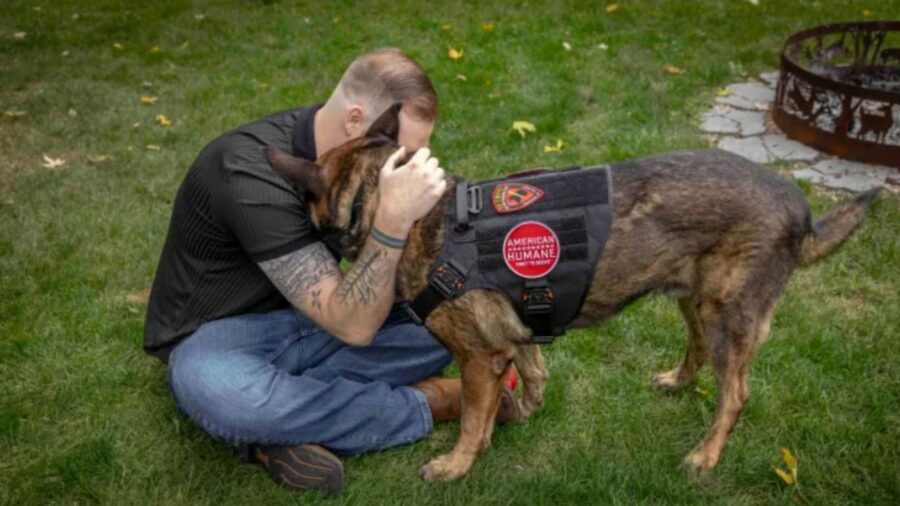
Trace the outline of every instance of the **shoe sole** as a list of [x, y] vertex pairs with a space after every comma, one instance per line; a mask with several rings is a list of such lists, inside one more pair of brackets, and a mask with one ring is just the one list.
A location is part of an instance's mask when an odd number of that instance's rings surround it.
[[342, 490], [343, 472], [343, 466], [339, 459], [326, 450], [312, 445], [300, 445], [288, 447], [275, 447], [264, 451], [257, 447], [255, 451], [257, 460], [266, 468], [272, 478], [283, 487], [291, 491], [308, 490], [318, 490], [333, 494], [338, 494]]

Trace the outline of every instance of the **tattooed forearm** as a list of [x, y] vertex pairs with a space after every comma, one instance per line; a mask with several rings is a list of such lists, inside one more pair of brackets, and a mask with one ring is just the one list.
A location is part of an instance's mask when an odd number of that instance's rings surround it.
[[385, 248], [370, 242], [371, 247], [364, 250], [366, 254], [356, 262], [338, 288], [337, 296], [342, 303], [353, 302], [364, 305], [370, 303], [379, 289], [390, 279], [391, 269], [395, 264], [387, 261]]
[[340, 272], [334, 259], [323, 244], [316, 243], [278, 258], [258, 263], [260, 267], [279, 290], [292, 302], [299, 305], [304, 303], [308, 296], [311, 300], [311, 304], [321, 310], [321, 305], [318, 299], [318, 295], [311, 293], [310, 289], [320, 283], [323, 279], [340, 276]]

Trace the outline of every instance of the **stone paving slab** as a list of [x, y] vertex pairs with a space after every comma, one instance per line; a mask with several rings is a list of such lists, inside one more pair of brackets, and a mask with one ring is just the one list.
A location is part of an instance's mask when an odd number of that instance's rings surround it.
[[728, 108], [716, 107], [704, 115], [704, 120], [701, 126], [702, 130], [709, 133], [726, 134], [738, 134], [745, 137], [762, 134], [766, 131], [765, 122], [765, 117], [762, 112], [750, 111], [746, 111]]
[[731, 94], [724, 97], [717, 97], [716, 102], [720, 104], [724, 104], [743, 109], [753, 111], [759, 109], [760, 106], [766, 106], [774, 100], [774, 91], [769, 87], [765, 85], [756, 83], [735, 83], [727, 87]]
[[770, 88], [775, 89], [780, 76], [780, 70], [776, 70], [774, 71], [764, 72], [759, 74], [759, 79], [766, 83]]
[[818, 157], [820, 153], [816, 150], [780, 135], [770, 135], [756, 136], [743, 138], [727, 137], [722, 138], [718, 143], [719, 148], [742, 156], [757, 163], [770, 163], [778, 160], [793, 161], [811, 161]]
[[795, 178], [809, 181], [815, 184], [820, 184], [833, 189], [842, 189], [856, 192], [863, 191], [879, 186], [884, 186], [889, 184], [896, 185], [900, 182], [900, 171], [889, 167], [873, 165], [833, 158], [821, 161], [809, 168], [798, 170], [791, 173]]

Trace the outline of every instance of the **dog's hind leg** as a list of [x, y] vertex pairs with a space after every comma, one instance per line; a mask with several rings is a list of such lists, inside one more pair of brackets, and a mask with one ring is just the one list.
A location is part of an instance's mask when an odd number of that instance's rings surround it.
[[519, 345], [514, 360], [523, 388], [523, 395], [519, 402], [522, 420], [526, 419], [543, 404], [543, 398], [544, 385], [549, 376], [545, 366], [540, 347], [536, 345]]
[[513, 354], [512, 350], [499, 360], [497, 354], [479, 353], [459, 359], [462, 378], [463, 391], [460, 438], [452, 451], [434, 459], [421, 468], [419, 475], [427, 481], [447, 481], [457, 479], [465, 475], [479, 455], [489, 446], [495, 418], [499, 404], [503, 380], [508, 373], [510, 360]]
[[751, 360], [756, 348], [768, 335], [776, 303], [788, 280], [792, 266], [787, 262], [776, 261], [770, 263], [779, 266], [775, 268], [768, 267], [748, 277], [748, 283], [739, 293], [729, 298], [730, 302], [705, 301], [701, 305], [699, 314], [711, 349], [718, 391], [718, 403], [714, 421], [707, 435], [685, 459], [685, 464], [696, 473], [707, 471], [716, 465], [730, 433], [736, 424], [749, 397], [749, 373]]
[[651, 381], [652, 386], [662, 389], [673, 389], [678, 388], [692, 381], [698, 371], [706, 362], [709, 354], [702, 322], [698, 313], [697, 303], [693, 297], [684, 297], [678, 300], [678, 304], [686, 323], [688, 337], [687, 348], [682, 363], [673, 369], [656, 375]]

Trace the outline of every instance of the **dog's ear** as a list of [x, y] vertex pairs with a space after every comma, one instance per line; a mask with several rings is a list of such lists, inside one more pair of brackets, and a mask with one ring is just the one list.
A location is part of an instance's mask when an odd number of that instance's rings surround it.
[[319, 197], [325, 192], [325, 183], [321, 167], [312, 162], [299, 157], [295, 157], [277, 148], [270, 146], [266, 151], [268, 161], [274, 170], [288, 181], [300, 189]]
[[399, 131], [400, 126], [399, 121], [399, 115], [402, 105], [399, 101], [391, 106], [375, 120], [369, 128], [366, 134], [367, 137], [374, 137], [385, 136], [396, 142], [398, 141]]

